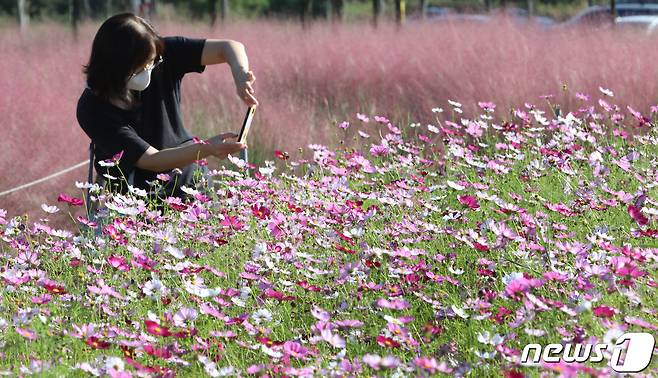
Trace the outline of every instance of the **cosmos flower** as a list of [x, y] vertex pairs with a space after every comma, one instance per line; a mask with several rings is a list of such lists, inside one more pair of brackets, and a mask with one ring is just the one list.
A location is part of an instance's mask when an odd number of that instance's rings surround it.
[[146, 327], [146, 331], [150, 334], [152, 335], [166, 337], [171, 335], [171, 333], [167, 327], [161, 326], [157, 323], [153, 321], [149, 320], [145, 320], [144, 323]]

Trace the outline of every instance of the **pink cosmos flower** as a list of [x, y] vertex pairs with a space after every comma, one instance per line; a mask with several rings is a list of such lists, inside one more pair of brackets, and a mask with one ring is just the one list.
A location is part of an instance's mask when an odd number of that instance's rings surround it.
[[611, 307], [605, 306], [606, 305], [601, 305], [596, 307], [592, 310], [594, 314], [595, 315], [599, 317], [609, 318], [614, 316], [616, 314], [617, 310]]
[[381, 346], [393, 348], [398, 348], [401, 344], [393, 339], [382, 335], [378, 335], [376, 339], [377, 343]]
[[470, 208], [471, 209], [478, 209], [480, 206], [476, 198], [472, 196], [468, 195], [464, 195], [462, 196], [458, 196], [458, 200], [461, 204]]
[[504, 292], [510, 297], [518, 300], [519, 299], [532, 288], [541, 286], [541, 281], [533, 278], [529, 279], [525, 277], [521, 277], [508, 282]]
[[385, 156], [389, 154], [390, 150], [387, 146], [381, 145], [371, 145], [370, 152], [373, 156]]
[[477, 138], [482, 136], [484, 131], [481, 126], [477, 123], [475, 122], [470, 122], [466, 130], [466, 132], [476, 138]]
[[493, 112], [496, 106], [493, 102], [478, 102], [478, 106], [484, 110], [488, 112]]
[[398, 299], [390, 300], [390, 301], [384, 298], [379, 298], [376, 303], [378, 307], [398, 310], [402, 310], [410, 307], [410, 305], [406, 300], [402, 299]]
[[321, 336], [323, 340], [327, 342], [331, 345], [336, 348], [344, 348], [346, 344], [345, 339], [338, 334], [334, 334], [330, 329], [323, 329], [321, 332]]
[[270, 288], [266, 288], [268, 289], [264, 290], [263, 295], [268, 298], [272, 298], [276, 299], [280, 301], [291, 301], [295, 299], [295, 296], [287, 296], [283, 293], [274, 290]]
[[645, 226], [648, 222], [648, 218], [643, 214], [639, 208], [633, 205], [629, 205], [627, 209], [630, 216], [636, 221], [638, 225], [643, 226]]
[[38, 337], [36, 333], [33, 330], [21, 328], [19, 327], [15, 327], [16, 332], [20, 335], [29, 340], [36, 340]]
[[149, 320], [145, 320], [144, 322], [146, 327], [146, 331], [150, 334], [158, 336], [166, 337], [171, 335], [171, 333], [167, 327], [160, 326], [159, 324], [153, 321]]
[[60, 193], [57, 200], [59, 202], [65, 202], [72, 206], [82, 206], [84, 203], [82, 199], [71, 197], [63, 193]]
[[89, 336], [85, 341], [85, 343], [95, 349], [108, 349], [111, 344], [108, 342], [103, 341], [94, 336]]
[[117, 255], [111, 255], [106, 258], [107, 262], [113, 267], [119, 270], [124, 271], [128, 271], [130, 270], [130, 266], [126, 264], [126, 260], [123, 256]]
[[295, 341], [286, 341], [283, 345], [284, 352], [287, 354], [299, 359], [303, 359], [308, 353], [308, 350], [305, 348], [299, 343]]
[[438, 363], [435, 358], [431, 357], [416, 357], [414, 360], [414, 364], [419, 367], [431, 373], [441, 372], [446, 374], [450, 373], [454, 370], [448, 366], [445, 362]]

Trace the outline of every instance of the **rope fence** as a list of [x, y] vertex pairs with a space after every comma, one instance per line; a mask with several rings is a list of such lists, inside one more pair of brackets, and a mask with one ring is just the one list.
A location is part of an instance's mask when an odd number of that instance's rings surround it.
[[89, 164], [89, 160], [86, 160], [67, 168], [44, 177], [11, 189], [0, 192], [0, 197], [10, 194], [14, 192], [19, 191], [38, 184], [74, 170], [81, 167]]

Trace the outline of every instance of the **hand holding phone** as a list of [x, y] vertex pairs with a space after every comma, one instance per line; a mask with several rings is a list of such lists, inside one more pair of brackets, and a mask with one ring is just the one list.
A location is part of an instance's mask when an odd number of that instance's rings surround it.
[[242, 127], [238, 137], [238, 143], [242, 143], [246, 144], [247, 140], [247, 136], [253, 119], [254, 113], [255, 115], [256, 106], [250, 106], [247, 111], [247, 113], [244, 119]]

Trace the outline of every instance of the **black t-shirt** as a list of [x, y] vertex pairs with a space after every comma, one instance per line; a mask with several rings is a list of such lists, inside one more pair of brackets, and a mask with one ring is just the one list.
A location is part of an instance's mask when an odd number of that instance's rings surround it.
[[[135, 167], [136, 162], [151, 145], [159, 150], [193, 143], [192, 136], [184, 127], [180, 110], [181, 80], [186, 73], [193, 72], [203, 73], [205, 66], [201, 65], [201, 56], [206, 39], [187, 38], [181, 36], [163, 37], [164, 45], [163, 62], [151, 72], [151, 80], [149, 86], [143, 91], [136, 93], [140, 105], [130, 110], [122, 109], [94, 95], [87, 86], [77, 102], [77, 118], [81, 127], [94, 144], [95, 156], [95, 168], [99, 176], [106, 173], [120, 179], [127, 178], [134, 172], [133, 186], [147, 190], [151, 189], [148, 182], [155, 180], [158, 173]], [[191, 186], [193, 171], [199, 167], [196, 162], [184, 167], [180, 167], [183, 172], [175, 181], [171, 171], [163, 171], [170, 174], [173, 179], [164, 186], [168, 195], [181, 196], [180, 185]], [[118, 167], [103, 167], [99, 161], [109, 159], [123, 150]], [[127, 186], [124, 181], [119, 191], [125, 193]]]

